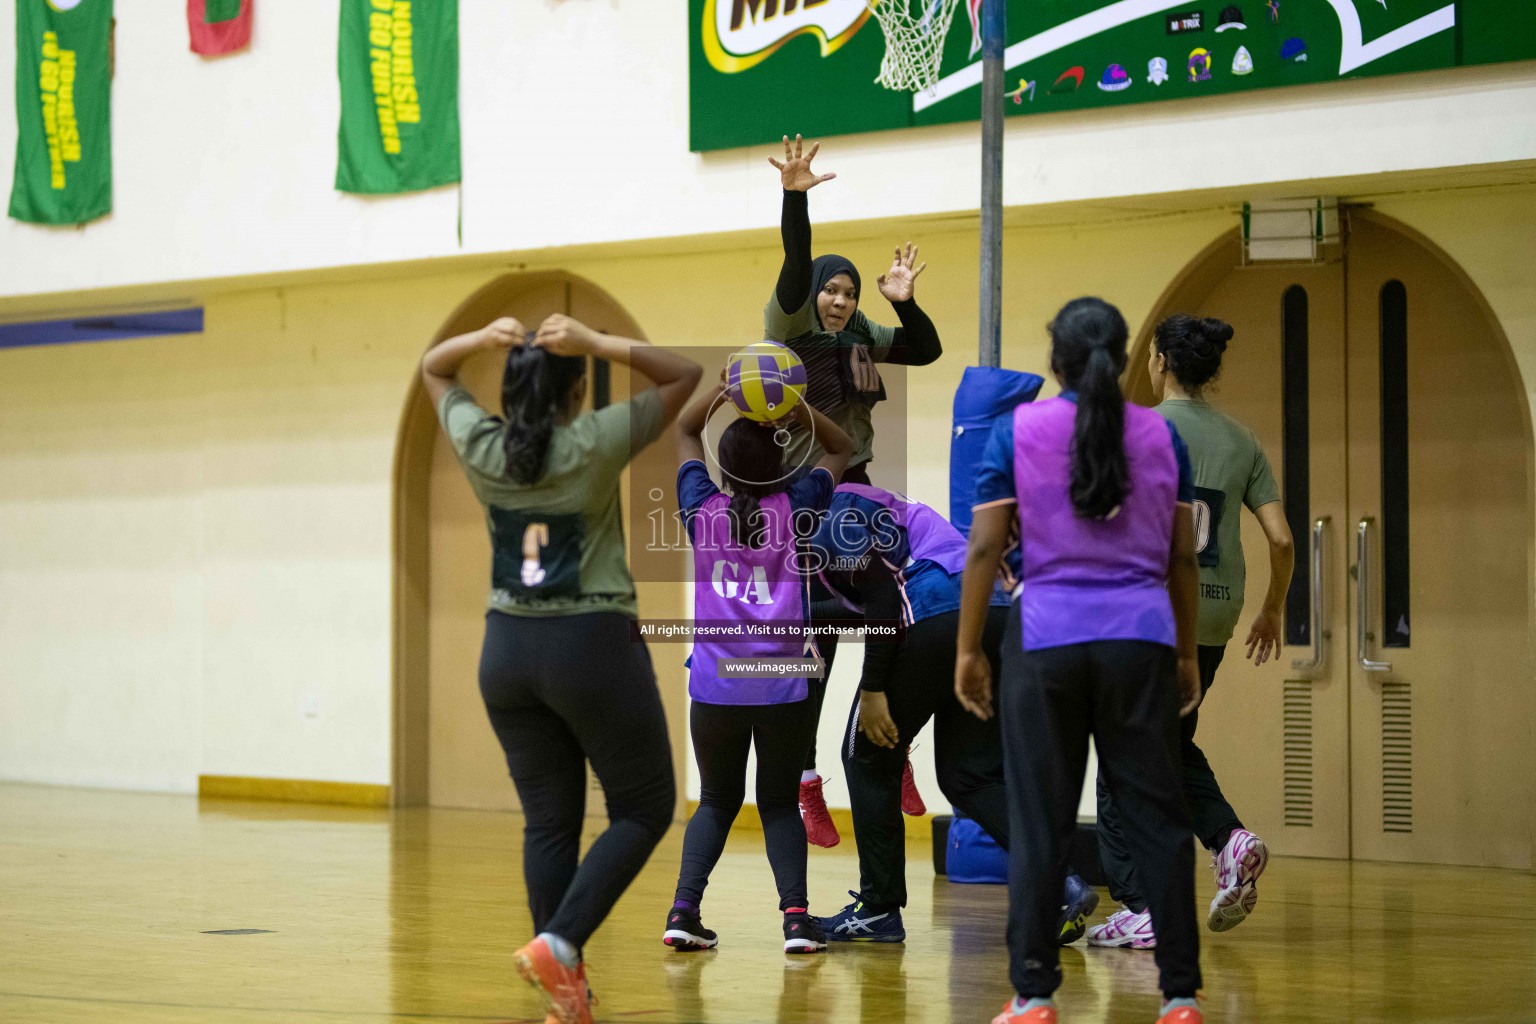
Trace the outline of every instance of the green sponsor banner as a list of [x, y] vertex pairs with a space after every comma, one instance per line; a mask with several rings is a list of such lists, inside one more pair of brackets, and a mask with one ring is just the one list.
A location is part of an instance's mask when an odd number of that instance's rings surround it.
[[373, 194], [419, 190], [460, 181], [460, 134], [458, 116], [458, 0], [341, 0], [339, 58], [341, 110], [336, 188], [346, 192]]
[[[1190, 98], [1365, 77], [1536, 58], [1536, 4], [1526, 0], [1242, 0], [1237, 3], [1148, 0], [1007, 0], [1005, 113], [1014, 116]], [[886, 48], [884, 34], [863, 0], [689, 0], [691, 149], [705, 151], [775, 141], [787, 132], [816, 136], [892, 129], [979, 119], [981, 73], [977, 0], [959, 0], [947, 30], [935, 86], [915, 94], [891, 92], [875, 83]], [[912, 1], [930, 12], [929, 31], [938, 31], [939, 0]]]
[[16, 86], [18, 137], [9, 216], [22, 221], [55, 225], [84, 223], [109, 213], [112, 203], [110, 116], [110, 46], [114, 0], [16, 0], [17, 79]]

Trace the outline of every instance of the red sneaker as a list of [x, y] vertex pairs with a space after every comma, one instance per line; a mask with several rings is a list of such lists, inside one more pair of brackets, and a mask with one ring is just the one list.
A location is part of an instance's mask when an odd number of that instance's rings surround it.
[[549, 1020], [557, 1020], [561, 1024], [592, 1024], [589, 994], [583, 964], [572, 969], [559, 961], [542, 938], [536, 938], [514, 954], [514, 964], [523, 979], [541, 991], [548, 1005]]
[[912, 765], [909, 757], [903, 768], [901, 794], [901, 805], [903, 813], [910, 816], [921, 816], [926, 814], [926, 807], [915, 781]]
[[822, 781], [819, 777], [814, 780], [801, 782], [799, 804], [809, 844], [831, 849], [839, 844], [840, 836], [826, 806], [822, 791]]

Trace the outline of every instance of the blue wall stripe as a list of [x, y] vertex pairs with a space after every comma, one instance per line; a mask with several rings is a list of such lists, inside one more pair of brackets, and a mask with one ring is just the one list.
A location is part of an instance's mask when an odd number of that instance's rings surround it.
[[0, 349], [44, 345], [62, 344], [178, 334], [201, 333], [204, 328], [204, 309], [199, 307], [186, 309], [134, 314], [125, 314], [15, 323], [0, 323]]

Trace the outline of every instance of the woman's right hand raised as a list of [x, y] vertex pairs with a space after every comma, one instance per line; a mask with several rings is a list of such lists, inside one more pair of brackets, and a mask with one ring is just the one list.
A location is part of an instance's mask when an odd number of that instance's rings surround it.
[[772, 157], [768, 158], [769, 162], [781, 172], [782, 187], [786, 191], [797, 191], [804, 192], [821, 183], [836, 177], [835, 173], [817, 175], [811, 169], [810, 165], [819, 149], [819, 143], [813, 143], [809, 153], [802, 156], [802, 137], [797, 134], [792, 144], [787, 134], [783, 139], [785, 151], [784, 161], [780, 162]]
[[571, 317], [561, 314], [553, 314], [542, 322], [535, 337], [533, 344], [555, 355], [568, 356], [589, 355], [596, 349], [600, 336], [596, 331]]
[[480, 342], [485, 348], [505, 350], [524, 344], [527, 333], [522, 323], [514, 317], [502, 317], [495, 320], [480, 331]]

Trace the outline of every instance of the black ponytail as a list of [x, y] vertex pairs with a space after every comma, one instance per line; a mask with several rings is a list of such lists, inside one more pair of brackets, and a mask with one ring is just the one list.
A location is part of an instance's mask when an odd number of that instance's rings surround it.
[[1222, 320], [1211, 318], [1198, 318], [1176, 313], [1158, 324], [1154, 332], [1154, 344], [1157, 352], [1165, 357], [1168, 368], [1184, 391], [1193, 397], [1199, 397], [1200, 393], [1220, 372], [1223, 353], [1234, 333], [1233, 328]]
[[783, 465], [783, 451], [775, 437], [776, 430], [739, 418], [723, 431], [718, 444], [719, 463], [731, 494], [728, 511], [731, 540], [735, 545], [759, 549], [766, 541], [768, 522], [759, 499], [786, 490], [788, 485]]
[[543, 474], [555, 420], [568, 401], [573, 387], [586, 371], [586, 357], [553, 355], [542, 349], [529, 346], [515, 346], [509, 351], [503, 377], [502, 403], [505, 422], [504, 447], [507, 473], [515, 481], [522, 484], [534, 484]]
[[1066, 387], [1077, 392], [1069, 499], [1081, 518], [1100, 520], [1113, 516], [1129, 492], [1129, 471], [1124, 445], [1124, 401], [1118, 379], [1126, 364], [1127, 327], [1118, 309], [1100, 299], [1088, 297], [1071, 301], [1059, 312], [1049, 327], [1053, 342], [1052, 365]]

